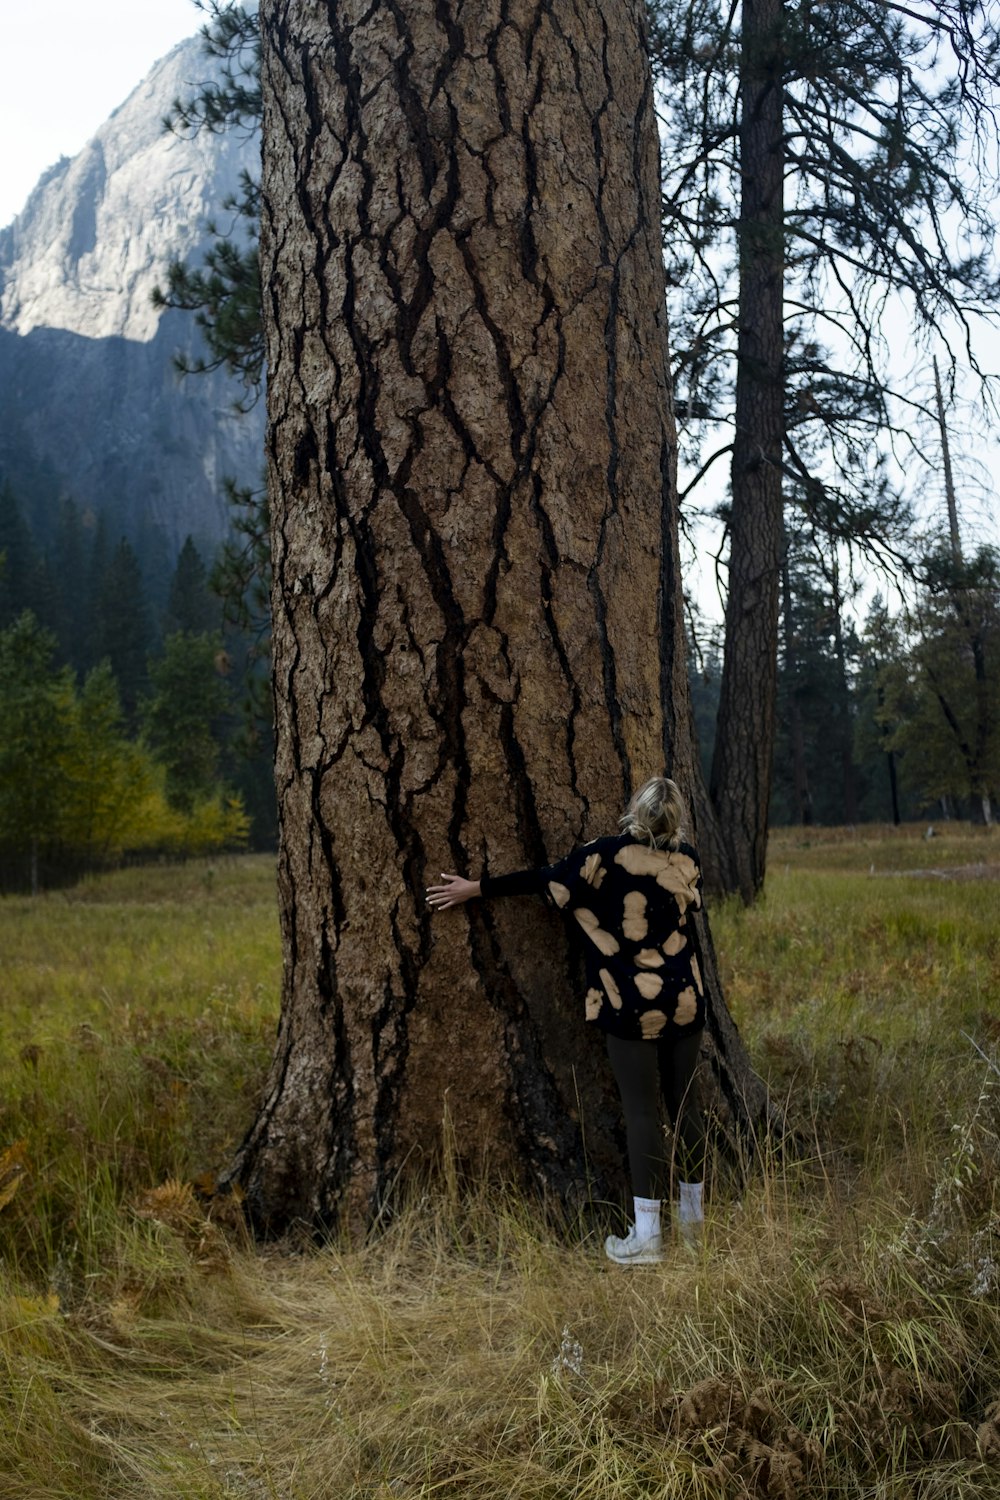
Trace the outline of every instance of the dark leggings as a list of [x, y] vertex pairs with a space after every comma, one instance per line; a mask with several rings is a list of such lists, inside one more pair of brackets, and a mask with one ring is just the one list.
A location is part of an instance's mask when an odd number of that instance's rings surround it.
[[649, 1199], [662, 1199], [669, 1184], [660, 1109], [661, 1098], [665, 1103], [674, 1135], [674, 1153], [680, 1181], [699, 1182], [704, 1176], [705, 1128], [694, 1085], [702, 1031], [676, 1039], [654, 1041], [620, 1038], [607, 1033], [607, 1050], [619, 1091], [625, 1120], [630, 1174], [634, 1196]]

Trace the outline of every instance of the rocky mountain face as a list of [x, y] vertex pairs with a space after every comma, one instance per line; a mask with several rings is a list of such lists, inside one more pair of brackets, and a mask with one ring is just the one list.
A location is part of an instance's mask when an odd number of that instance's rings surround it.
[[0, 233], [0, 483], [8, 479], [42, 540], [63, 497], [72, 497], [84, 511], [105, 512], [112, 524], [130, 536], [153, 528], [172, 549], [189, 533], [209, 547], [224, 534], [229, 523], [222, 482], [226, 476], [255, 485], [262, 470], [263, 402], [245, 416], [233, 411], [242, 390], [224, 372], [179, 377], [174, 356], [202, 352], [192, 314], [154, 309], [150, 294], [173, 258], [198, 261], [207, 244], [206, 222], [214, 217], [221, 231], [229, 228], [221, 206], [245, 167], [256, 170], [260, 142], [235, 132], [178, 137], [164, 130], [163, 119], [177, 97], [190, 97], [216, 67], [196, 36], [168, 53], [74, 159], [64, 159], [42, 176], [19, 217]]

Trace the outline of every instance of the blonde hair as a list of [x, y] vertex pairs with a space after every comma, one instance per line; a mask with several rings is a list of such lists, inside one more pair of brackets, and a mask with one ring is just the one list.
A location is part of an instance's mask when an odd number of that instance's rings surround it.
[[634, 793], [624, 814], [619, 821], [623, 830], [636, 840], [647, 843], [651, 847], [676, 849], [685, 833], [682, 825], [685, 811], [682, 797], [674, 781], [665, 777], [656, 777], [649, 780]]

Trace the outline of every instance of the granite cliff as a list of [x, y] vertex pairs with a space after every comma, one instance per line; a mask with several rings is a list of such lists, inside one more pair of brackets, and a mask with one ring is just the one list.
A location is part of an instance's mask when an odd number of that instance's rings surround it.
[[205, 223], [212, 218], [228, 229], [221, 205], [245, 166], [256, 170], [260, 141], [235, 132], [180, 137], [166, 132], [162, 122], [176, 97], [190, 96], [216, 67], [195, 36], [163, 58], [74, 159], [63, 159], [44, 174], [15, 221], [0, 231], [0, 481], [10, 480], [40, 538], [46, 535], [60, 498], [71, 495], [84, 510], [102, 511], [127, 534], [155, 528], [173, 548], [189, 533], [209, 545], [224, 534], [228, 521], [222, 481], [227, 475], [254, 484], [262, 467], [263, 402], [245, 416], [234, 411], [241, 387], [223, 372], [180, 377], [173, 366], [176, 353], [199, 354], [200, 338], [191, 314], [154, 309], [150, 294], [172, 258], [198, 260], [208, 242]]

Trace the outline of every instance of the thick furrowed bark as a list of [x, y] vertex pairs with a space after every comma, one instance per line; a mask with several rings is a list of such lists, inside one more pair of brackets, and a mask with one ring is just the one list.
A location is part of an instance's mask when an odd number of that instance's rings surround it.
[[267, 343], [281, 909], [286, 958], [281, 1029], [263, 1106], [234, 1166], [258, 1224], [371, 1220], [405, 1164], [436, 1156], [445, 1112], [458, 1152], [573, 1202], [621, 1182], [617, 1113], [599, 1039], [585, 1031], [559, 919], [530, 902], [484, 904], [430, 917], [422, 890], [442, 869], [501, 869], [539, 862], [614, 827], [627, 791], [666, 762], [685, 780], [692, 769], [677, 576], [673, 422], [668, 393], [656, 137], [640, 5], [580, 9], [571, 4], [328, 4], [263, 0], [264, 148], [262, 255]]

